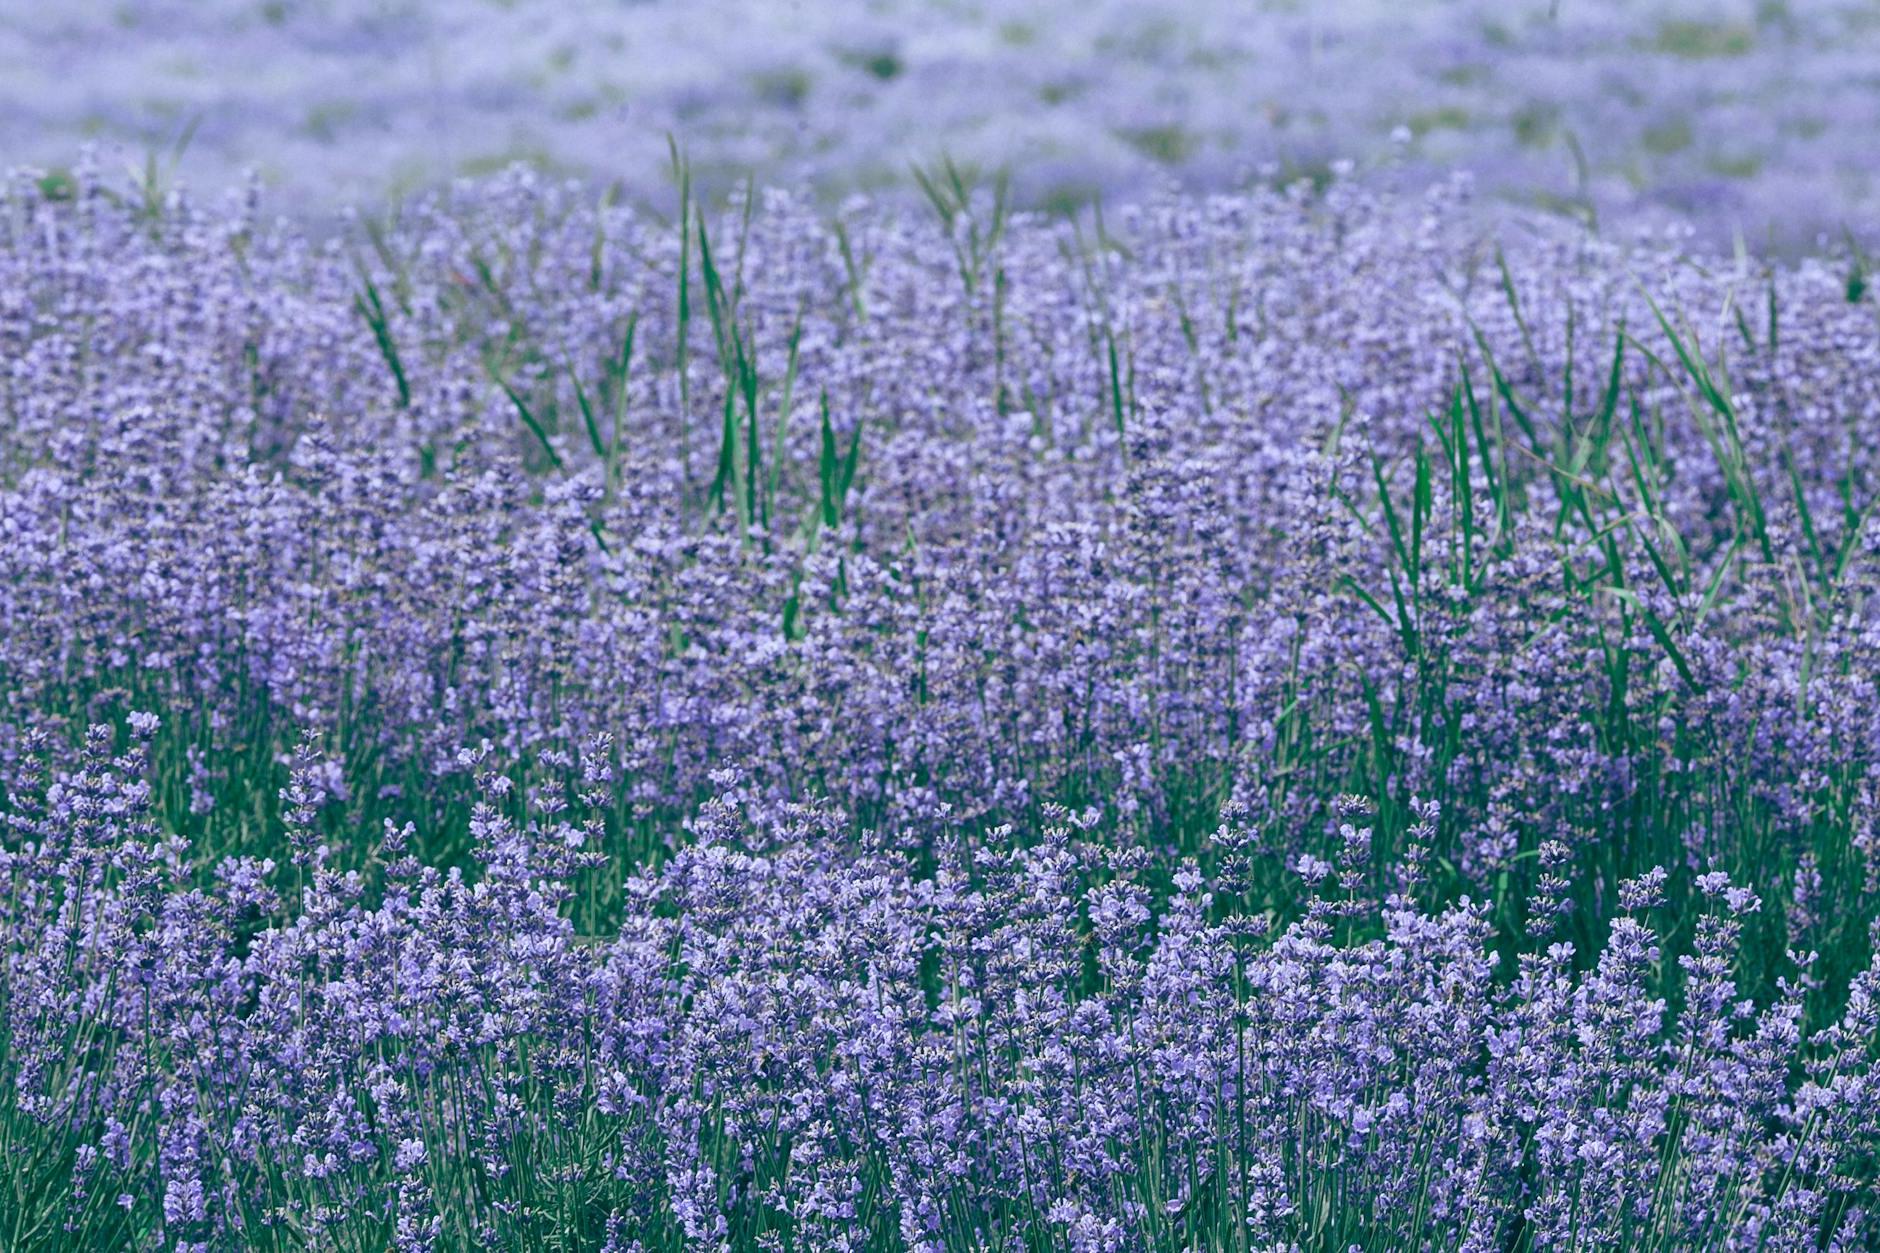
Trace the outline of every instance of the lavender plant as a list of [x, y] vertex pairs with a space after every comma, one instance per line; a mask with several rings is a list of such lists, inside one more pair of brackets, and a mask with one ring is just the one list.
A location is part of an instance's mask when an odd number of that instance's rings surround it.
[[259, 197], [147, 204], [82, 168], [56, 197], [23, 173], [0, 204], [0, 1139], [3, 1248], [1157, 1249], [1858, 1248], [1876, 1244], [1876, 757], [1875, 307], [1856, 256], [1715, 257], [1677, 233], [1616, 240], [1544, 225], [1500, 242], [1479, 234], [1465, 181], [1407, 200], [1340, 180], [1206, 199], [1174, 194], [1077, 223], [1014, 210], [958, 165], [927, 176], [939, 213], [853, 202], [829, 215], [778, 191], [702, 204], [682, 163], [676, 215], [513, 171], [323, 235], [264, 215]]

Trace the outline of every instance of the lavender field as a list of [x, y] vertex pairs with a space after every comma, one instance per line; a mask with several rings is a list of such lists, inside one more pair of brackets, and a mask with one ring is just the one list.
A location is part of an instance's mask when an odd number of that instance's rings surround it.
[[69, 168], [80, 143], [102, 142], [122, 164], [183, 150], [198, 183], [234, 186], [253, 167], [271, 190], [324, 213], [523, 161], [546, 173], [616, 181], [641, 196], [662, 195], [666, 133], [683, 134], [703, 182], [720, 188], [745, 176], [834, 199], [856, 190], [890, 198], [905, 189], [906, 164], [951, 155], [990, 167], [1010, 165], [1023, 198], [1059, 207], [1132, 193], [1157, 177], [1202, 190], [1228, 190], [1269, 164], [1291, 178], [1348, 159], [1367, 169], [1400, 161], [1413, 185], [1456, 167], [1476, 172], [1486, 201], [1569, 216], [1688, 218], [1724, 247], [1734, 233], [1792, 248], [1880, 214], [1880, 5], [1874, 0], [65, 0], [0, 4], [0, 153], [52, 169]]
[[124, 173], [89, 151], [0, 184], [0, 1251], [219, 1250], [1859, 1250], [1880, 1247], [1880, 307], [1860, 227], [1791, 249], [1729, 243], [1718, 213], [1507, 213], [1487, 159], [1449, 175], [1408, 153], [1063, 205], [986, 165], [920, 158], [893, 191], [833, 200], [815, 168], [785, 165], [726, 193], [662, 134], [663, 177], [643, 190], [525, 165], [336, 211], [266, 183]]

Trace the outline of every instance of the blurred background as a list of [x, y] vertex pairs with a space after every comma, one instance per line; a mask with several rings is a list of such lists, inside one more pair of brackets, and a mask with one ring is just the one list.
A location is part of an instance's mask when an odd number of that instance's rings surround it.
[[908, 165], [948, 154], [986, 169], [1009, 166], [1021, 202], [1060, 211], [1138, 194], [1169, 178], [1203, 190], [1276, 175], [1321, 176], [1340, 159], [1371, 176], [1413, 183], [1459, 168], [1474, 172], [1483, 202], [1612, 221], [1687, 216], [1712, 236], [1804, 243], [1873, 221], [1880, 154], [1880, 0], [761, 0], [5, 0], [0, 5], [0, 154], [58, 176], [89, 140], [103, 159], [215, 189], [257, 170], [275, 205], [326, 213], [523, 161], [545, 170], [618, 182], [629, 195], [665, 196], [668, 134], [684, 143], [700, 176], [722, 186], [746, 172], [833, 199], [854, 192], [905, 195]]

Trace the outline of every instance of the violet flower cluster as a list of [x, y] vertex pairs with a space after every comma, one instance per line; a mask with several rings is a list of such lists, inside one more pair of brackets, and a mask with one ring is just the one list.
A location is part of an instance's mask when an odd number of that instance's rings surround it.
[[1858, 254], [1775, 263], [1700, 253], [1683, 237], [1477, 236], [1464, 182], [1406, 201], [1334, 180], [1067, 221], [1013, 212], [961, 173], [930, 185], [934, 214], [755, 194], [711, 210], [690, 199], [682, 164], [676, 215], [515, 172], [320, 235], [235, 202], [138, 201], [86, 171], [56, 194], [20, 175], [0, 211], [0, 1153], [0, 1242], [9, 1248], [1177, 1249], [1860, 1248], [1880, 1243], [1876, 821], [1879, 323]]

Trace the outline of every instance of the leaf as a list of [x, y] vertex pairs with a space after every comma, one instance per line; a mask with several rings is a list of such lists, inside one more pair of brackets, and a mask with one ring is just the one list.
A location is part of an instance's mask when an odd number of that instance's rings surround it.
[[559, 470], [565, 470], [565, 465], [555, 450], [545, 430], [518, 393], [505, 381], [492, 372], [492, 376], [511, 401], [527, 428], [534, 434], [551, 463]]
[[584, 425], [597, 457], [605, 462], [608, 456], [608, 450], [599, 429], [585, 390], [571, 365], [564, 363], [564, 369], [574, 389], [578, 406], [583, 418]]
[[367, 322], [373, 333], [378, 346], [394, 377], [398, 395], [399, 408], [409, 408], [411, 396], [405, 372], [389, 328], [389, 323], [378, 289], [369, 276], [362, 273], [364, 294], [355, 297], [355, 306]]

